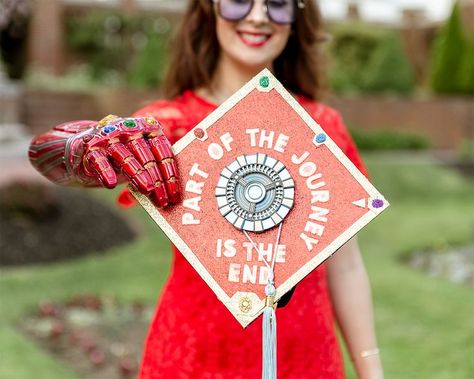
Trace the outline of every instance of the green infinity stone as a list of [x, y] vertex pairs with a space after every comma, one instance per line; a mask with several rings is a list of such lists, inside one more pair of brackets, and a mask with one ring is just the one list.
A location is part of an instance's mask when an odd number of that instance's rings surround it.
[[267, 88], [269, 85], [269, 83], [270, 81], [268, 76], [262, 76], [259, 81], [259, 83], [263, 88]]
[[128, 128], [132, 128], [136, 126], [135, 121], [133, 120], [125, 120], [123, 123], [124, 126]]

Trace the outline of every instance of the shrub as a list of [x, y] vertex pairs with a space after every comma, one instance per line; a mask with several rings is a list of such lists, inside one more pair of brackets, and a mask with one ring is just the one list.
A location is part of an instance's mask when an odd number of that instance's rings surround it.
[[103, 251], [130, 241], [136, 235], [122, 218], [106, 206], [85, 194], [85, 190], [73, 189], [27, 182], [15, 182], [0, 188], [0, 266], [47, 262], [54, 262], [81, 256], [99, 251]]
[[384, 92], [409, 93], [413, 90], [415, 83], [415, 79], [413, 70], [403, 50], [402, 44], [399, 36], [391, 32], [380, 44], [374, 51], [369, 60], [362, 83], [362, 88], [367, 92]]
[[459, 88], [461, 93], [470, 95], [474, 95], [474, 35], [470, 39], [466, 41], [466, 47], [464, 51], [458, 77]]
[[390, 130], [360, 131], [359, 130], [351, 129], [350, 131], [355, 143], [359, 149], [371, 151], [378, 150], [421, 150], [429, 147], [429, 142], [425, 137], [415, 134], [398, 132]]
[[453, 7], [451, 15], [445, 27], [441, 30], [436, 39], [432, 51], [432, 62], [430, 78], [430, 83], [433, 91], [437, 93], [456, 94], [474, 94], [474, 43], [466, 38], [463, 28], [458, 2]]
[[335, 28], [333, 33], [334, 37], [329, 47], [332, 65], [329, 75], [331, 87], [337, 92], [384, 92], [407, 93], [413, 89], [415, 84], [413, 72], [404, 51], [399, 37], [394, 31], [382, 30], [364, 25], [354, 24], [346, 24]]
[[161, 82], [167, 62], [166, 45], [166, 40], [158, 35], [153, 35], [148, 38], [146, 44], [137, 54], [129, 70], [128, 81], [132, 86], [146, 88], [157, 87]]
[[474, 163], [474, 140], [464, 139], [461, 145], [459, 152], [459, 157], [460, 161], [465, 162], [470, 162]]
[[126, 16], [112, 12], [95, 12], [89, 14], [70, 18], [67, 22], [67, 41], [70, 48], [76, 55], [90, 66], [93, 77], [100, 82], [104, 78], [119, 74], [129, 81], [132, 85], [142, 87], [154, 87], [160, 82], [166, 64], [167, 48], [167, 42], [169, 34], [170, 24], [166, 18], [146, 15]]
[[332, 66], [329, 74], [330, 84], [335, 91], [344, 92], [356, 91], [360, 89], [362, 81], [363, 71], [370, 59], [370, 52], [374, 50], [379, 43], [381, 35], [373, 30], [358, 24], [344, 24], [335, 28], [332, 32], [333, 38], [329, 46], [329, 51], [331, 58]]
[[27, 44], [32, 4], [31, 0], [0, 0], [0, 67], [3, 61], [6, 74], [12, 79], [21, 79], [25, 72], [27, 64]]

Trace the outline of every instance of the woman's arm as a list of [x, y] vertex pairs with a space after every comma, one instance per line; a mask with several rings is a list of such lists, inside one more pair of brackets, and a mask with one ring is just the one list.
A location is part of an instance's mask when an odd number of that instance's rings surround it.
[[375, 335], [370, 285], [360, 252], [356, 237], [349, 241], [332, 257], [328, 261], [328, 279], [330, 292], [336, 317], [358, 375], [359, 379], [383, 379], [383, 372]]

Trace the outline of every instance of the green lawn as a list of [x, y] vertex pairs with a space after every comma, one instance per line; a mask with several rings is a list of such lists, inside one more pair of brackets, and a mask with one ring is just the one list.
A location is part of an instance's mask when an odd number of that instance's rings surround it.
[[[429, 277], [402, 264], [399, 257], [415, 249], [474, 241], [474, 181], [467, 181], [455, 173], [435, 165], [431, 160], [405, 156], [367, 155], [366, 159], [375, 185], [393, 205], [360, 234], [360, 240], [373, 288], [378, 336], [387, 378], [466, 379], [474, 378], [474, 293], [472, 289]], [[142, 299], [153, 305], [166, 277], [170, 262], [170, 255], [167, 240], [152, 224], [139, 208], [127, 212], [146, 226], [142, 237], [135, 242], [100, 257], [91, 257], [68, 263], [0, 271], [0, 379], [78, 379], [77, 375], [42, 351], [17, 331], [14, 325], [22, 315], [33, 310], [41, 299], [63, 300], [76, 293], [93, 292], [100, 294], [115, 294], [122, 300]], [[103, 191], [99, 195], [111, 200], [110, 193]], [[349, 377], [354, 377], [349, 367]]]

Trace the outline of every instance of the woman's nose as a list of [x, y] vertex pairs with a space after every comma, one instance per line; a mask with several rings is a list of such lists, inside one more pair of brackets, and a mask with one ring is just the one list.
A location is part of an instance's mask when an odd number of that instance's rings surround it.
[[262, 0], [255, 0], [252, 8], [249, 14], [247, 15], [246, 20], [255, 22], [256, 23], [262, 23], [269, 22], [267, 6], [265, 2]]

